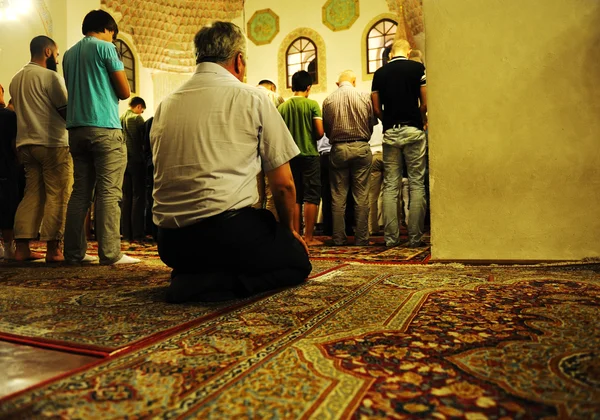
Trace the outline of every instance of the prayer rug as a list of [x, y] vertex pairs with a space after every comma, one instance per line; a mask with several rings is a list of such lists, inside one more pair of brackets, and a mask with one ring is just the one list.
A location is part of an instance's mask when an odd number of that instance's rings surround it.
[[[142, 264], [112, 267], [93, 264], [86, 266], [49, 265], [42, 263], [11, 263], [0, 265], [0, 339], [21, 343], [102, 356], [126, 347], [162, 337], [210, 318], [227, 312], [256, 298], [228, 302], [175, 305], [166, 303], [164, 295], [170, 276], [170, 269], [163, 264], [154, 253], [146, 253]], [[311, 277], [317, 276], [340, 265], [334, 262], [314, 261]]]
[[574, 267], [467, 267], [459, 265], [386, 265], [350, 264], [304, 283], [210, 319], [155, 343], [111, 356], [89, 369], [0, 400], [0, 417], [17, 418], [144, 418], [148, 417], [179, 418], [425, 418], [506, 419], [597, 418], [600, 411], [599, 350], [600, 346], [600, 269], [594, 265]]
[[[382, 236], [375, 236], [370, 239], [371, 245], [367, 246], [356, 246], [352, 245], [342, 246], [335, 246], [327, 245], [332, 242], [325, 237], [316, 237], [320, 240], [326, 243], [322, 246], [315, 246], [310, 248], [311, 256], [311, 260], [321, 260], [353, 262], [379, 263], [384, 264], [423, 264], [429, 261], [431, 253], [430, 246], [418, 248], [409, 248], [404, 246], [386, 247]], [[348, 240], [349, 244], [353, 244], [354, 238], [349, 236]], [[408, 238], [404, 237], [400, 242], [406, 242]], [[429, 242], [428, 234], [423, 240]]]
[[[327, 245], [310, 247], [311, 260], [316, 260], [346, 262], [360, 262], [390, 264], [402, 264], [413, 263], [420, 264], [429, 262], [431, 253], [430, 246], [419, 248], [408, 248], [404, 246], [386, 247], [383, 236], [374, 236], [370, 238], [371, 246], [354, 246], [354, 237], [348, 237], [348, 246], [332, 246], [330, 237], [324, 236], [316, 236]], [[131, 242], [122, 241], [122, 250], [128, 255], [136, 258], [153, 259], [159, 262], [156, 243], [150, 242]], [[32, 242], [32, 249], [38, 252], [45, 252], [45, 244], [41, 242]], [[88, 251], [89, 255], [97, 255], [97, 242], [89, 242]], [[400, 237], [402, 244], [408, 240], [405, 232]], [[429, 236], [427, 233], [424, 237], [425, 242], [429, 243]]]

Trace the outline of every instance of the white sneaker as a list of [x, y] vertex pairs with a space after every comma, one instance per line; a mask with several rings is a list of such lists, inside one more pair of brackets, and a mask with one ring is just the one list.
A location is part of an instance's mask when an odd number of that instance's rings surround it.
[[71, 265], [88, 264], [92, 263], [98, 260], [98, 257], [93, 256], [89, 255], [86, 253], [82, 259], [78, 261], [66, 260], [65, 261], [66, 263]]
[[98, 257], [93, 256], [86, 254], [85, 255], [81, 261], [79, 262], [84, 263], [90, 263], [98, 260]]
[[139, 259], [133, 258], [123, 254], [123, 256], [117, 261], [112, 264], [113, 265], [132, 264], [140, 263], [142, 261]]

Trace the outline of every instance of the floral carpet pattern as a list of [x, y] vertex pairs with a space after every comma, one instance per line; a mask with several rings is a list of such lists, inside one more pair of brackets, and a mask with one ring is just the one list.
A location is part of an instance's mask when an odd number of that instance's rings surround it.
[[90, 369], [0, 400], [0, 418], [104, 418], [108, 417], [215, 418], [371, 418], [394, 419], [417, 418], [509, 419], [599, 418], [600, 406], [598, 351], [600, 347], [600, 267], [594, 264], [571, 267], [467, 267], [460, 265], [378, 265], [351, 263], [334, 269], [299, 286], [251, 302], [227, 312], [211, 317], [163, 339], [110, 356]]
[[[195, 303], [183, 305], [173, 305], [165, 302], [165, 291], [170, 279], [170, 269], [160, 262], [155, 253], [141, 246], [127, 254], [143, 257], [143, 263], [115, 268], [93, 264], [84, 267], [38, 263], [15, 263], [3, 264], [0, 268], [0, 339], [74, 350], [84, 353], [104, 355], [147, 339], [153, 339], [174, 329], [181, 329], [206, 318], [218, 315], [253, 300], [212, 303]], [[327, 261], [314, 261], [311, 276], [316, 276], [340, 264]]]
[[[353, 246], [354, 237], [349, 237], [348, 241], [350, 245], [344, 246], [332, 246], [328, 244], [332, 242], [325, 237], [318, 237], [318, 239], [326, 243], [327, 245], [311, 247], [311, 260], [322, 260], [352, 262], [358, 262], [386, 264], [408, 264], [406, 263], [420, 264], [427, 263], [430, 257], [430, 246], [426, 246], [419, 248], [409, 248], [405, 246], [386, 247], [384, 241], [383, 236], [374, 236], [370, 238], [371, 245], [367, 246]], [[408, 240], [406, 234], [400, 236], [401, 243], [405, 243]], [[428, 235], [423, 239], [428, 242], [429, 238]]]

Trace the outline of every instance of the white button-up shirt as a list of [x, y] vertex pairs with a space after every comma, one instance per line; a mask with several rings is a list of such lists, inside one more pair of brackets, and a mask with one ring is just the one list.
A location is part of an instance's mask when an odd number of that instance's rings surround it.
[[242, 83], [220, 65], [212, 63], [201, 63], [190, 80], [161, 102], [155, 114], [150, 138], [154, 165], [153, 220], [158, 226], [166, 228], [180, 228], [226, 211], [252, 206], [258, 199], [256, 176], [262, 168], [268, 172], [286, 163], [300, 152], [281, 117], [267, 95], [256, 88]]

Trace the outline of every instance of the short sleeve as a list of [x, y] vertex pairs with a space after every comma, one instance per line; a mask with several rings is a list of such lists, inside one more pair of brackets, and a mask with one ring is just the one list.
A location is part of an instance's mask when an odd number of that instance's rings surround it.
[[109, 73], [111, 73], [124, 70], [124, 65], [119, 58], [117, 53], [116, 48], [112, 43], [107, 42], [103, 42], [98, 45], [99, 50], [99, 54], [103, 61]]
[[312, 115], [313, 119], [322, 119], [322, 115], [321, 110], [317, 102], [313, 100], [313, 101], [310, 102]]
[[54, 72], [51, 72], [51, 77], [49, 86], [47, 88], [48, 95], [54, 107], [58, 110], [63, 109], [67, 107], [68, 99], [67, 91], [64, 79], [61, 76]]
[[260, 93], [257, 97], [258, 101], [257, 105], [261, 127], [259, 134], [259, 153], [261, 158], [263, 170], [267, 172], [275, 169], [288, 162], [300, 153], [300, 152], [289, 131], [282, 117], [276, 108], [270, 104], [267, 96]]
[[379, 74], [380, 74], [377, 70], [373, 76], [371, 92], [379, 92], [380, 88], [380, 79]]
[[424, 67], [422, 68], [422, 72], [420, 80], [420, 85], [422, 86], [426, 86], [426, 71]]

